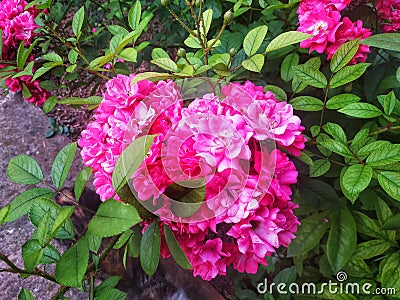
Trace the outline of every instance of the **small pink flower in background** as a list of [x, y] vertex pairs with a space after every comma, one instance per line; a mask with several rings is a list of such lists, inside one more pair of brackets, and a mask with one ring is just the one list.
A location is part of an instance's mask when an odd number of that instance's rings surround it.
[[[326, 53], [330, 60], [332, 56], [341, 45], [348, 41], [357, 39], [364, 40], [372, 34], [370, 29], [364, 28], [361, 19], [353, 23], [348, 17], [341, 18], [341, 11], [351, 2], [350, 0], [340, 1], [301, 0], [297, 13], [299, 21], [298, 31], [313, 35], [312, 37], [300, 43], [301, 48], [309, 48], [310, 52], [315, 51], [319, 53]], [[349, 64], [353, 64], [366, 61], [367, 55], [370, 51], [368, 46], [361, 44], [356, 54]]]
[[[0, 2], [0, 29], [2, 29], [3, 35], [3, 59], [10, 60], [15, 58], [20, 43], [24, 41], [24, 45], [27, 46], [31, 44], [33, 37], [38, 35], [33, 31], [40, 27], [33, 22], [39, 11], [33, 6], [25, 11], [26, 1], [22, 0], [5, 0]], [[6, 80], [6, 84], [12, 92], [17, 92], [22, 90], [24, 84], [31, 95], [31, 96], [24, 99], [36, 105], [42, 105], [50, 95], [50, 93], [39, 86], [40, 81], [38, 79], [31, 83], [32, 76], [23, 76], [16, 78], [9, 78]], [[33, 61], [34, 57], [31, 55], [28, 59], [28, 61]]]
[[377, 5], [378, 16], [380, 17], [383, 25], [382, 24], [382, 29], [386, 32], [394, 32], [400, 29], [400, 1], [398, 0], [380, 0]]
[[97, 32], [97, 28], [93, 28], [91, 29], [92, 33], [96, 33]]

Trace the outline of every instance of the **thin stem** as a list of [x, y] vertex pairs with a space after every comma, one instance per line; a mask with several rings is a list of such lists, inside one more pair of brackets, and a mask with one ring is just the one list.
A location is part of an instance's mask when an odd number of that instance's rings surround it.
[[65, 286], [61, 286], [54, 296], [52, 296], [51, 300], [57, 300], [61, 298], [70, 288], [70, 287]]
[[323, 107], [321, 113], [319, 127], [322, 128], [322, 125], [324, 117], [324, 113], [326, 108], [326, 104], [328, 99], [328, 94], [330, 87], [330, 82], [334, 74], [335, 73], [332, 73], [328, 82], [326, 89], [324, 98]]
[[90, 289], [89, 296], [89, 300], [94, 300], [94, 276], [91, 276], [90, 279]]
[[0, 252], [0, 260], [4, 261], [10, 268], [4, 269], [0, 269], [0, 272], [6, 272], [18, 274], [23, 275], [21, 274], [29, 275], [33, 275], [41, 277], [46, 279], [55, 283], [57, 283], [55, 277], [48, 273], [40, 270], [36, 268], [36, 269], [32, 271], [33, 272], [17, 267], [11, 260], [10, 261], [6, 255]]
[[391, 130], [399, 130], [400, 128], [400, 126], [392, 126], [391, 125], [383, 127], [371, 132], [372, 133], [369, 133], [370, 136], [375, 135]]
[[168, 5], [167, 8], [173, 17], [177, 20], [180, 25], [192, 35], [195, 37], [198, 37], [198, 35], [185, 24]]
[[221, 37], [226, 27], [226, 23], [225, 25], [224, 23], [220, 30], [217, 36], [210, 46], [207, 48], [211, 49], [218, 41]]
[[[115, 236], [112, 237], [107, 245], [103, 250], [99, 256], [99, 265], [100, 265], [102, 261], [106, 258], [107, 254], [111, 251], [121, 235], [122, 234]], [[87, 270], [86, 274], [90, 274], [91, 272], [95, 271], [96, 267], [93, 261], [89, 266]]]

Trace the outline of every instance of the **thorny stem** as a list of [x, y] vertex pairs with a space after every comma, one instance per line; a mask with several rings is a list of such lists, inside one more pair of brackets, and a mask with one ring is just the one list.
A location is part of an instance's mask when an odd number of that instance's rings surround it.
[[40, 270], [36, 268], [36, 269], [32, 271], [32, 272], [18, 267], [4, 254], [0, 251], [0, 260], [4, 261], [10, 268], [4, 269], [0, 269], [0, 272], [6, 272], [18, 274], [33, 275], [41, 277], [53, 282], [57, 283], [55, 277], [48, 273]]
[[54, 296], [52, 296], [51, 300], [57, 300], [61, 298], [70, 288], [70, 287], [65, 286], [61, 286]]
[[170, 12], [172, 16], [176, 19], [181, 26], [185, 28], [185, 30], [186, 30], [195, 37], [198, 37], [198, 35], [185, 24], [175, 13], [170, 7], [171, 6], [167, 6], [168, 11]]

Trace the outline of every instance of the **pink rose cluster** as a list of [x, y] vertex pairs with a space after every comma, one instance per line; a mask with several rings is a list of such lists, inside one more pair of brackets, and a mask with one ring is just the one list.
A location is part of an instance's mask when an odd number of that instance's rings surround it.
[[[180, 88], [177, 83], [170, 81], [160, 81], [156, 83], [145, 80], [130, 84], [134, 76], [118, 75], [107, 83], [102, 102], [95, 112], [94, 119], [83, 132], [78, 144], [82, 147], [81, 154], [86, 165], [92, 167], [95, 175], [94, 186], [103, 201], [115, 196], [111, 178], [117, 160], [123, 151], [133, 140], [145, 135], [155, 135], [154, 141], [144, 161], [132, 177], [131, 187], [134, 194], [146, 207], [153, 206], [152, 212], [160, 217], [161, 225], [166, 224], [170, 227], [193, 267], [193, 274], [207, 280], [226, 274], [227, 266], [231, 266], [240, 272], [256, 273], [259, 265], [266, 265], [266, 258], [282, 246], [286, 247], [294, 237], [299, 221], [292, 211], [298, 206], [291, 201], [291, 185], [296, 183], [298, 174], [294, 165], [285, 152], [298, 156], [305, 143], [300, 119], [294, 115], [290, 104], [278, 101], [271, 92], [264, 92], [263, 88], [248, 81], [243, 84], [233, 83], [223, 86], [219, 97], [213, 93], [208, 93], [184, 105]], [[174, 208], [174, 200], [167, 197], [168, 188], [181, 182], [205, 179], [205, 199], [190, 215], [183, 219]], [[161, 256], [166, 257], [171, 256], [162, 232]], [[153, 220], [146, 219], [143, 223], [144, 230]]]
[[394, 32], [400, 29], [400, 1], [398, 0], [380, 0], [377, 5], [378, 16], [379, 16], [381, 20], [382, 28], [385, 32]]
[[[313, 36], [299, 44], [303, 48], [309, 48], [310, 52], [314, 50], [319, 53], [326, 53], [329, 60], [341, 45], [348, 41], [357, 39], [364, 40], [372, 34], [370, 30], [362, 27], [362, 21], [360, 20], [353, 22], [347, 17], [341, 18], [341, 12], [352, 0], [302, 0], [297, 12], [299, 21], [298, 31], [310, 34]], [[367, 55], [370, 51], [368, 46], [361, 44], [356, 54], [350, 63], [353, 64], [366, 61]]]
[[[23, 42], [25, 46], [30, 45], [34, 36], [37, 36], [34, 32], [39, 26], [35, 24], [34, 19], [40, 12], [33, 6], [25, 10], [27, 3], [25, 0], [4, 0], [0, 2], [0, 29], [2, 30], [3, 46], [2, 56], [4, 60], [15, 60], [16, 58], [18, 46]], [[26, 100], [37, 105], [43, 104], [49, 95], [48, 93], [39, 86], [39, 81], [31, 81], [32, 77], [30, 76], [23, 76], [16, 78], [7, 78], [6, 83], [10, 90], [14, 92], [21, 91], [24, 84], [31, 95]], [[31, 61], [34, 59], [31, 55], [28, 60]], [[0, 65], [0, 69], [4, 67], [4, 65]]]

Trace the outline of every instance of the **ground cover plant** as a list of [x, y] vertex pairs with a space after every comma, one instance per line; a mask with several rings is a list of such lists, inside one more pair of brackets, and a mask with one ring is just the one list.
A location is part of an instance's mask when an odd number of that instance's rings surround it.
[[[1, 56], [0, 81], [5, 91], [21, 92], [23, 98], [49, 113], [62, 104], [94, 111], [78, 140], [61, 149], [52, 165], [51, 182], [46, 182], [40, 167], [33, 158], [23, 154], [15, 156], [8, 164], [7, 178], [28, 188], [0, 210], [0, 223], [11, 222], [27, 214], [36, 230], [22, 248], [24, 268], [19, 268], [2, 252], [0, 259], [9, 266], [2, 270], [26, 276], [40, 276], [60, 284], [60, 290], [52, 299], [65, 299], [64, 294], [71, 287], [89, 291], [90, 299], [125, 299], [126, 295], [116, 288], [119, 278], [111, 277], [98, 285], [95, 280], [111, 248], [123, 249], [123, 264], [131, 256], [139, 259], [142, 268], [149, 275], [155, 274], [160, 259], [172, 256], [178, 265], [207, 281], [226, 275], [236, 290], [233, 299], [397, 299], [400, 292], [400, 255], [398, 242], [400, 223], [400, 92], [400, 4], [395, 1], [253, 1], [241, 0], [217, 1], [88, 1], [83, 5], [77, 1], [35, 1], [7, 0], [0, 3]], [[71, 218], [88, 181], [92, 180], [102, 203], [84, 231], [77, 236]], [[67, 175], [78, 151], [86, 166], [77, 176], [74, 187], [74, 206], [58, 206], [53, 198], [62, 193]], [[338, 291], [328, 288], [327, 282], [356, 284], [368, 289]], [[71, 247], [62, 254], [52, 244], [53, 239], [72, 240]], [[316, 290], [297, 290], [294, 284], [313, 283]], [[19, 298], [33, 299], [30, 291], [22, 288]], [[55, 274], [48, 272], [44, 266], [55, 263]], [[284, 289], [273, 287], [271, 283], [285, 285]]]

